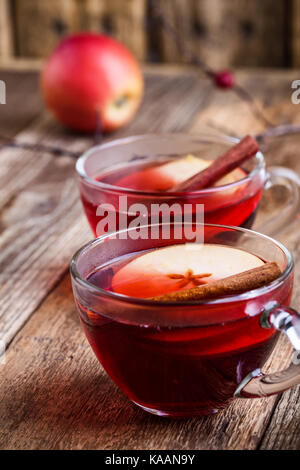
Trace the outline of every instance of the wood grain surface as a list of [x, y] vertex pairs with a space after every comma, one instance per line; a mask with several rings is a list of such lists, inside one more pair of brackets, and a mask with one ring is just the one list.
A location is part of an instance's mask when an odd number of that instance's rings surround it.
[[19, 73], [8, 71], [0, 70], [0, 80], [4, 81], [6, 85], [6, 105], [1, 106], [0, 119], [0, 134], [10, 138], [22, 130], [25, 126], [30, 124], [39, 114], [42, 108], [42, 102], [38, 91], [39, 87], [37, 74], [30, 71]]
[[290, 37], [291, 39], [290, 50], [292, 66], [296, 67], [300, 67], [300, 0], [291, 0], [289, 15], [290, 19]]
[[[160, 3], [161, 8], [178, 33], [201, 59], [207, 62], [211, 67], [220, 68], [238, 64], [246, 66], [254, 66], [283, 65], [285, 58], [285, 37], [286, 33], [285, 26], [286, 16], [284, 0], [266, 0], [262, 1], [258, 0], [231, 0], [227, 1], [219, 0], [171, 0], [166, 0]], [[172, 38], [165, 32], [161, 30], [161, 39], [160, 43], [163, 61], [181, 63], [185, 61]]]
[[[65, 35], [79, 31], [98, 31], [114, 36], [128, 46], [139, 60], [161, 61], [182, 63], [186, 61], [178, 51], [173, 39], [163, 32], [161, 26], [153, 14], [150, 0], [56, 0], [49, 1], [33, 0], [0, 0], [0, 57], [29, 58], [45, 58]], [[202, 60], [206, 60], [211, 67], [252, 66], [299, 66], [299, 0], [225, 0], [156, 0], [174, 26], [179, 37], [187, 43]]]
[[96, 31], [112, 35], [126, 44], [139, 59], [145, 59], [146, 53], [146, 43], [145, 24], [146, 4], [145, 0], [100, 0], [53, 0], [49, 1], [31, 0], [15, 0], [15, 15], [11, 17], [11, 21], [6, 23], [14, 26], [18, 56], [35, 58], [48, 56], [63, 36], [80, 31]]
[[11, 20], [11, 15], [10, 6], [9, 0], [0, 0], [0, 59], [6, 59], [11, 57], [14, 51], [13, 32], [13, 24]]
[[[73, 301], [67, 265], [74, 251], [91, 236], [79, 203], [74, 170], [74, 160], [70, 157], [57, 157], [47, 154], [3, 147], [0, 151], [0, 208], [1, 214], [0, 241], [1, 291], [0, 338], [7, 343], [7, 351], [0, 364], [0, 449], [300, 449], [299, 387], [280, 396], [256, 400], [237, 400], [227, 409], [211, 417], [186, 420], [169, 420], [149, 415], [132, 405], [107, 376], [93, 354], [81, 330]], [[232, 92], [220, 93], [194, 71], [148, 70], [146, 76], [146, 95], [141, 109], [131, 124], [107, 139], [133, 134], [163, 131], [218, 132], [225, 128], [227, 133], [240, 134], [259, 131], [264, 126], [254, 118], [247, 105], [241, 104]], [[12, 109], [18, 123], [15, 128], [19, 140], [65, 146], [80, 152], [93, 144], [92, 138], [75, 135], [64, 130], [33, 100], [38, 91], [36, 77], [28, 75], [28, 98], [22, 117], [18, 119], [18, 109]], [[274, 120], [300, 122], [299, 108], [290, 102], [290, 82], [297, 77], [291, 72], [243, 72], [238, 73], [238, 78], [266, 109], [267, 114]], [[300, 139], [298, 135], [269, 141], [265, 149], [267, 164], [283, 164], [300, 172], [298, 153]], [[296, 262], [296, 273], [293, 306], [300, 309], [300, 232], [297, 223], [280, 237], [293, 252]], [[266, 368], [274, 371], [285, 367], [289, 361], [292, 349], [282, 336]], [[17, 94], [20, 81], [14, 75], [15, 90]], [[0, 119], [0, 134], [4, 125]]]

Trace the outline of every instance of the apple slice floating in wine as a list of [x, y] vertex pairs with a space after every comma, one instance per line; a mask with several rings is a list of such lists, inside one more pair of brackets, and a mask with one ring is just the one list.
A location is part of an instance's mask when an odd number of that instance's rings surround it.
[[173, 246], [157, 249], [137, 257], [119, 270], [113, 277], [112, 282], [113, 291], [127, 296], [145, 298], [154, 297], [207, 284], [251, 269], [260, 267], [265, 264], [260, 258], [248, 252], [227, 246], [210, 244], [182, 244]]
[[[147, 191], [166, 191], [188, 180], [211, 165], [212, 161], [199, 158], [193, 155], [188, 155], [185, 157], [169, 161], [161, 165], [149, 167], [143, 170], [127, 175], [119, 180], [118, 179], [117, 185], [121, 187]], [[217, 186], [226, 185], [243, 179], [246, 175], [245, 171], [240, 168], [235, 169], [218, 180], [213, 186]]]

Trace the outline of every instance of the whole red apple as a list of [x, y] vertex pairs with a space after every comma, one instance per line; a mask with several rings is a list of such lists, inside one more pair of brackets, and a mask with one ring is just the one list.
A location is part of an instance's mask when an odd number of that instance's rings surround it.
[[68, 37], [61, 42], [47, 61], [43, 69], [41, 77], [41, 86], [46, 104], [63, 124], [78, 131], [94, 132], [100, 119], [101, 126], [103, 131], [109, 131], [119, 128], [131, 119], [139, 107], [142, 97], [144, 85], [143, 77], [138, 62], [129, 50], [119, 42], [112, 38], [105, 35], [93, 33], [82, 33]]

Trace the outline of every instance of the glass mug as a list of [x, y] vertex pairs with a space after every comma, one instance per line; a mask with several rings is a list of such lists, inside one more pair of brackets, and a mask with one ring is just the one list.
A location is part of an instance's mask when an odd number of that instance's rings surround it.
[[[133, 174], [143, 168], [190, 154], [209, 160], [215, 159], [239, 141], [225, 136], [174, 134], [162, 134], [160, 135], [144, 135], [116, 140], [90, 149], [78, 159], [76, 167], [79, 179], [80, 195], [85, 213], [95, 236], [100, 236], [107, 232], [126, 228], [137, 214], [130, 209], [136, 204], [142, 204], [145, 209], [143, 224], [166, 221], [163, 217], [163, 211], [167, 212], [165, 208], [161, 212], [162, 217], [154, 220], [148, 217], [154, 204], [159, 205], [167, 204], [169, 208], [174, 204], [179, 205], [179, 213], [183, 213], [181, 208], [188, 204], [194, 221], [252, 228], [257, 209], [264, 190], [276, 186], [284, 186], [287, 198], [280, 208], [276, 199], [276, 215], [272, 214], [261, 226], [255, 228], [256, 230], [269, 235], [274, 235], [295, 220], [300, 211], [299, 177], [293, 171], [282, 167], [271, 167], [266, 171], [264, 158], [261, 152], [242, 166], [246, 177], [232, 183], [191, 192], [177, 193], [173, 192], [136, 190], [129, 187], [121, 187], [116, 184], [118, 180], [124, 180], [124, 175]], [[116, 223], [110, 231], [104, 223], [104, 219], [109, 212], [116, 215]], [[204, 219], [195, 219], [198, 210], [204, 212]], [[126, 225], [119, 224], [119, 219], [126, 215]], [[101, 210], [105, 207], [109, 207], [107, 211]], [[174, 214], [173, 220], [177, 221]]]
[[[289, 306], [293, 284], [293, 260], [289, 251], [278, 242], [264, 235], [242, 228], [206, 224], [197, 226], [197, 230], [202, 230], [205, 243], [226, 245], [248, 251], [267, 262], [276, 260], [282, 272], [279, 278], [266, 286], [236, 295], [224, 296], [214, 300], [171, 303], [124, 296], [111, 290], [112, 278], [115, 260], [126, 259], [130, 254], [186, 242], [191, 243], [189, 231], [195, 229], [195, 224], [188, 224], [181, 239], [164, 239], [160, 225], [157, 239], [131, 239], [131, 229], [100, 237], [87, 244], [76, 253], [71, 262], [71, 273], [74, 297], [83, 329], [94, 352], [108, 374], [130, 400], [147, 411], [162, 416], [181, 417], [211, 414], [227, 406], [234, 397], [254, 398], [280, 393], [300, 382], [300, 315]], [[278, 331], [285, 333], [298, 353], [294, 353], [292, 363], [286, 370], [267, 375], [263, 374], [260, 369], [268, 358], [277, 340]], [[101, 266], [105, 267], [96, 285], [90, 282], [90, 276]], [[149, 231], [154, 227], [150, 225], [145, 227]]]

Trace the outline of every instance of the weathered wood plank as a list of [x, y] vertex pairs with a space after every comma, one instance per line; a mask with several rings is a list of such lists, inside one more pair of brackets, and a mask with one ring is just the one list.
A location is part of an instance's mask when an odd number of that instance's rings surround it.
[[289, 43], [291, 54], [291, 62], [292, 66], [296, 67], [300, 66], [300, 0], [291, 0], [291, 7], [288, 21], [290, 26], [290, 45]]
[[[89, 0], [85, 1], [79, 0], [53, 0], [49, 2], [40, 2], [40, 0], [29, 0], [25, 2], [21, 0], [16, 0], [17, 51], [21, 57], [47, 57], [62, 37], [68, 34], [80, 31], [96, 31], [110, 34], [126, 44], [139, 59], [145, 59], [146, 53], [146, 39], [145, 26], [146, 4], [145, 0], [104, 0]], [[35, 20], [33, 24], [32, 20], [33, 16]]]
[[[283, 124], [289, 122], [299, 123], [299, 106], [292, 103], [291, 98], [292, 92], [291, 83], [297, 76], [297, 72], [293, 70], [286, 71], [276, 70], [269, 71], [265, 69], [259, 69], [253, 73], [250, 68], [236, 73], [236, 80], [240, 84], [250, 93], [259, 109], [263, 110], [264, 116], [276, 125]], [[214, 93], [210, 95], [209, 105], [202, 109], [196, 117], [191, 128], [194, 133], [204, 124], [207, 124], [217, 131], [230, 135], [243, 135], [247, 133], [256, 133], [265, 130], [265, 123], [258, 119], [253, 113], [251, 106], [246, 102], [240, 99], [233, 90], [224, 91], [220, 90], [214, 90]]]
[[146, 56], [146, 46], [147, 46], [145, 25], [146, 19], [146, 0], [128, 0], [125, 2], [122, 0], [89, 0], [85, 1], [79, 0], [73, 0], [77, 7], [75, 19], [76, 23], [74, 26], [76, 30], [103, 32], [113, 36], [125, 44], [136, 56], [139, 60], [145, 60]]
[[12, 56], [7, 58], [1, 59], [0, 57], [0, 70], [3, 71], [14, 71], [29, 72], [40, 71], [41, 68], [45, 60], [41, 59], [29, 59]]
[[75, 22], [76, 20], [76, 29], [84, 30], [99, 31], [100, 25], [105, 14], [106, 8], [105, 1], [93, 0], [73, 0], [74, 4], [77, 8]]
[[265, 450], [299, 450], [300, 444], [300, 409], [299, 405], [300, 401], [300, 391], [299, 387], [289, 391], [282, 395], [282, 396], [277, 404], [274, 414], [273, 414], [271, 423], [268, 427], [261, 444], [260, 449]]
[[23, 129], [27, 125], [41, 112], [43, 107], [39, 92], [38, 74], [30, 72], [23, 73], [0, 71], [0, 79], [4, 81], [6, 85], [6, 105], [0, 105], [0, 134], [10, 137]]
[[73, 0], [53, 0], [50, 2], [41, 2], [38, 0], [28, 0], [25, 2], [21, 0], [16, 0], [15, 4], [16, 26], [16, 45], [17, 55], [30, 58], [41, 57], [46, 57], [62, 37], [64, 35], [73, 31], [76, 25], [76, 5]]
[[[181, 40], [187, 42], [188, 46], [193, 50], [192, 37], [193, 15], [192, 0], [167, 0], [163, 2], [155, 2], [153, 6], [159, 6], [159, 13], [161, 11], [168, 21], [176, 31]], [[163, 62], [186, 63], [187, 59], [182, 56], [172, 36], [164, 29], [159, 21], [155, 28], [154, 27], [157, 21], [155, 9], [151, 11], [153, 16], [153, 34], [157, 34], [156, 44], [159, 49], [160, 58]]]
[[134, 53], [139, 60], [145, 60], [147, 55], [147, 50], [146, 9], [146, 0], [128, 0], [125, 2], [122, 0], [108, 0], [106, 18], [110, 18], [112, 31], [112, 35], [128, 46], [130, 50]]
[[[274, 2], [270, 0], [259, 1], [235, 0], [165, 0], [159, 4], [177, 30], [179, 36], [188, 43], [195, 52], [212, 66], [225, 67], [234, 65], [267, 66], [283, 66], [288, 64], [290, 49], [293, 65], [298, 66], [299, 19], [298, 21], [299, 0], [278, 0]], [[147, 0], [81, 0], [54, 0], [50, 2], [42, 2], [38, 0], [17, 0], [13, 1], [15, 17], [8, 12], [9, 0], [0, 0], [0, 56], [11, 56], [14, 51], [18, 57], [43, 58], [47, 56], [63, 36], [81, 30], [101, 31], [115, 36], [127, 45], [141, 61], [147, 58], [150, 44], [155, 44], [155, 60], [159, 59], [170, 62], [185, 62], [172, 39], [161, 30], [147, 10]], [[152, 24], [154, 28], [147, 28], [147, 24]], [[291, 12], [287, 5], [292, 4]]]
[[[229, 0], [225, 2], [221, 0], [167, 0], [158, 3], [161, 8], [175, 27], [179, 37], [188, 44], [195, 53], [212, 67], [221, 68], [234, 65], [253, 66], [282, 66], [285, 62], [285, 23], [286, 13], [284, 0], [279, 0], [275, 2], [271, 0], [250, 0]], [[186, 62], [177, 49], [173, 39], [161, 30], [161, 55], [164, 61]]]
[[13, 25], [11, 13], [10, 8], [10, 4], [9, 0], [0, 0], [0, 59], [6, 59], [12, 56], [13, 52], [14, 52], [13, 35], [12, 29]]
[[225, 2], [218, 0], [200, 2], [196, 0], [196, 17], [198, 21], [198, 32], [202, 23], [207, 33], [199, 37], [198, 45], [202, 49], [203, 58], [218, 67], [225, 67], [229, 65], [258, 66], [282, 66], [285, 62], [285, 1], [280, 0], [275, 2], [271, 0], [255, 0], [250, 2], [246, 0], [232, 0]]

